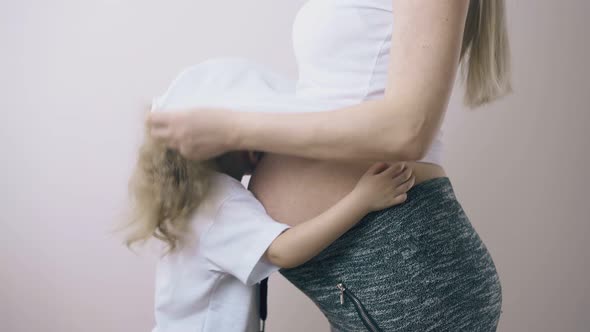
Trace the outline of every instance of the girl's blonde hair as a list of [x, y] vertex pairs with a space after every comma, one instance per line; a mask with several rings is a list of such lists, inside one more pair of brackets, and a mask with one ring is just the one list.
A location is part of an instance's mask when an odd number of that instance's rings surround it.
[[139, 150], [138, 160], [129, 183], [129, 188], [132, 204], [131, 215], [128, 224], [130, 231], [125, 242], [129, 247], [138, 242], [144, 242], [153, 237], [161, 240], [167, 244], [168, 252], [172, 252], [182, 244], [182, 237], [188, 226], [190, 214], [200, 203], [208, 190], [210, 176], [215, 167], [214, 162], [196, 162], [185, 159], [178, 151], [167, 148], [150, 137], [146, 127], [145, 140]]
[[461, 54], [462, 67], [466, 85], [465, 103], [470, 107], [476, 107], [489, 102], [511, 92], [510, 71], [510, 50], [507, 31], [504, 0], [471, 0], [469, 6], [463, 38]]

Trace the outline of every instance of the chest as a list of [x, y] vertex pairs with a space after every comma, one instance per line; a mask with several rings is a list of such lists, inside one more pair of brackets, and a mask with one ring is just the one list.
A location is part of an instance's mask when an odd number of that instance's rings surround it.
[[342, 56], [348, 55], [350, 59], [364, 58], [362, 55], [371, 56], [384, 40], [390, 36], [392, 20], [391, 5], [391, 0], [369, 0], [365, 1], [351, 0], [310, 0], [303, 5], [296, 16], [293, 27], [293, 45], [297, 58], [329, 58], [335, 55]]

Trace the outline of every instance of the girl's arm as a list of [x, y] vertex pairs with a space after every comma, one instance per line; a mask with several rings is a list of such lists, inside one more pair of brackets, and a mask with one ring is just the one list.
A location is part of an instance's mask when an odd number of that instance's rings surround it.
[[266, 251], [266, 257], [272, 264], [284, 268], [291, 268], [301, 265], [318, 254], [362, 219], [367, 213], [383, 209], [403, 202], [407, 198], [406, 193], [413, 185], [414, 179], [410, 168], [405, 167], [403, 163], [398, 163], [392, 166], [379, 162], [369, 169], [363, 176], [351, 192], [328, 210], [316, 217], [300, 224], [286, 231], [276, 238]]
[[364, 102], [358, 105], [327, 112], [295, 114], [249, 113], [202, 109], [186, 112], [162, 112], [151, 114], [148, 120], [152, 128], [151, 135], [168, 146], [178, 150], [187, 158], [198, 160], [208, 159], [231, 150], [256, 150], [318, 159], [419, 160], [424, 156], [438, 131], [445, 112], [458, 67], [463, 33], [469, 0], [394, 0], [392, 44], [385, 96], [381, 99]]

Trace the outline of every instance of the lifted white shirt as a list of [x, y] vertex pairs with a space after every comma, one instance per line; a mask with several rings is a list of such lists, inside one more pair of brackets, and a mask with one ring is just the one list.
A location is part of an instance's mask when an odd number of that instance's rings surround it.
[[192, 216], [189, 234], [184, 246], [171, 254], [162, 257], [158, 264], [156, 278], [155, 309], [156, 325], [152, 332], [253, 332], [259, 330], [258, 303], [258, 288], [257, 283], [279, 269], [265, 259], [264, 253], [275, 238], [289, 227], [270, 218], [261, 204], [240, 182], [226, 175], [218, 173], [213, 176], [210, 191]]

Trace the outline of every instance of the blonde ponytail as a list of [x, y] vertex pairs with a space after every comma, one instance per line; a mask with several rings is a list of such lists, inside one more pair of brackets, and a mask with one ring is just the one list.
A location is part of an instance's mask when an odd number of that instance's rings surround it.
[[504, 0], [471, 0], [467, 16], [462, 45], [461, 56], [462, 68], [466, 86], [465, 104], [473, 108], [492, 101], [506, 94], [511, 92], [511, 85], [510, 50], [507, 32]]

